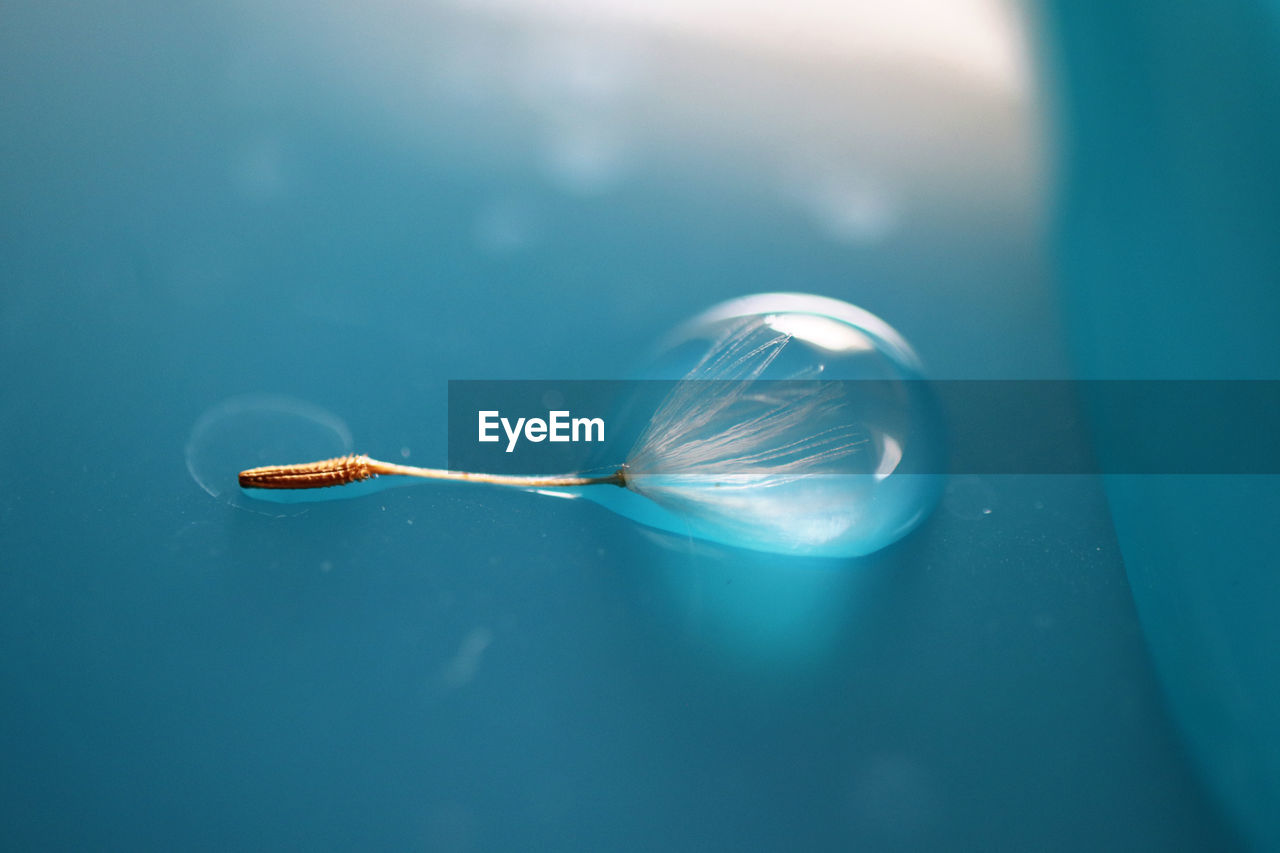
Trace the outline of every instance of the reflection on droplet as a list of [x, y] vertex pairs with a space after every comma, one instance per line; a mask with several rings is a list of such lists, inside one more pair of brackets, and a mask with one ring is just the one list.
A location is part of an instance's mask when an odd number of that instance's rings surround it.
[[838, 645], [848, 625], [856, 620], [871, 573], [847, 571], [847, 563], [837, 559], [807, 559], [797, 564], [777, 555], [720, 546], [690, 538], [651, 530], [645, 536], [659, 546], [649, 564], [687, 639], [730, 668], [776, 676], [820, 665]]
[[[264, 503], [247, 496], [237, 483], [238, 472], [246, 468], [277, 463], [281, 460], [307, 461], [343, 455], [352, 452], [352, 437], [345, 423], [327, 410], [301, 400], [279, 395], [242, 395], [222, 401], [205, 412], [192, 427], [186, 446], [186, 464], [193, 479], [208, 495], [238, 508], [269, 515], [297, 514], [305, 510], [276, 503]], [[295, 503], [306, 496], [305, 491], [287, 497]], [[323, 499], [321, 490], [314, 493]]]

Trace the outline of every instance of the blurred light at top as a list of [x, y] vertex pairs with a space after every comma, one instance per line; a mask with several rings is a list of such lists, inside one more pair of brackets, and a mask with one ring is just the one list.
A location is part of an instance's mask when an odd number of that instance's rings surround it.
[[597, 0], [458, 0], [459, 7], [531, 14], [573, 22], [615, 23], [702, 36], [782, 53], [799, 54], [822, 59], [858, 58], [929, 64], [947, 72], [963, 75], [978, 84], [1018, 95], [1027, 92], [1027, 64], [1017, 8], [1003, 0], [903, 0], [887, 4], [872, 0]]

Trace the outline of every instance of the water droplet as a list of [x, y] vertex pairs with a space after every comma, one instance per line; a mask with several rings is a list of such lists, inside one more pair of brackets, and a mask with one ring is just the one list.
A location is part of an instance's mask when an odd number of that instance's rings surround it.
[[[768, 552], [833, 557], [864, 555], [887, 546], [914, 528], [930, 511], [940, 490], [941, 427], [932, 397], [920, 379], [920, 361], [905, 340], [882, 320], [845, 302], [801, 294], [767, 294], [737, 300], [715, 307], [674, 332], [665, 342], [643, 378], [723, 381], [680, 383], [649, 420], [627, 457], [629, 489], [587, 489], [586, 495], [642, 523], [681, 534]], [[876, 380], [875, 384], [801, 382], [771, 383], [767, 380], [815, 380]], [[744, 394], [742, 379], [756, 383]]]

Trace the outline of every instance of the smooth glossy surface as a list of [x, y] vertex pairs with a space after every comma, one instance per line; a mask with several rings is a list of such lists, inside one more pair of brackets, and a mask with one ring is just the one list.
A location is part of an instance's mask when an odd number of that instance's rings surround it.
[[[193, 424], [217, 402], [249, 390], [274, 390], [341, 415], [361, 449], [428, 466], [447, 458], [441, 412], [450, 378], [621, 378], [672, 323], [728, 298], [786, 287], [842, 298], [894, 322], [940, 380], [1072, 377], [1061, 332], [1062, 278], [1042, 240], [1048, 208], [1032, 182], [1043, 93], [1031, 79], [1010, 97], [917, 57], [974, 44], [943, 14], [902, 6], [897, 41], [865, 35], [880, 15], [843, 16], [884, 61], [848, 49], [827, 64], [799, 45], [792, 60], [704, 39], [591, 28], [585, 12], [553, 23], [465, 4], [114, 3], [108, 8], [21, 0], [5, 5], [0, 89], [11, 116], [0, 161], [5, 280], [0, 290], [0, 427], [9, 478], [0, 496], [4, 559], [0, 579], [0, 806], [8, 849], [31, 850], [831, 851], [1039, 850], [1222, 851], [1233, 847], [1172, 726], [1137, 619], [1101, 487], [1075, 477], [987, 477], [957, 487], [921, 527], [894, 546], [839, 568], [665, 534], [599, 507], [474, 486], [389, 489], [375, 499], [320, 502], [287, 519], [246, 512], [212, 498], [190, 478], [183, 454]], [[544, 153], [572, 130], [581, 167], [627, 166], [594, 196], [563, 192], [540, 171]], [[832, 209], [871, 209], [877, 191], [895, 213], [873, 231]], [[1107, 339], [1134, 341], [1142, 305], [1117, 312]], [[1122, 28], [1108, 27], [1116, 58], [1139, 56]], [[1097, 38], [1078, 46], [1082, 69], [1095, 68]], [[1200, 325], [1205, 343], [1235, 344], [1219, 327]], [[945, 37], [898, 50], [923, 27]], [[736, 28], [750, 11], [740, 3], [722, 21]], [[1160, 246], [1129, 241], [1155, 263]], [[1231, 553], [1219, 530], [1202, 542]]]
[[[1280, 348], [1275, 329], [1280, 310], [1280, 173], [1276, 151], [1280, 149], [1280, 4], [1245, 0], [1181, 3], [1175, 17], [1140, 2], [1055, 2], [1045, 4], [1057, 65], [1065, 173], [1074, 177], [1066, 184], [1057, 232], [1065, 314], [1082, 378], [1280, 379]], [[1144, 635], [1180, 729], [1207, 782], [1253, 850], [1280, 850], [1280, 576], [1278, 572], [1280, 477], [1253, 476], [1113, 476], [1106, 479], [1107, 498]], [[1090, 425], [1102, 453], [1132, 425], [1097, 412]], [[1135, 81], [1135, 50], [1142, 52], [1143, 83]]]

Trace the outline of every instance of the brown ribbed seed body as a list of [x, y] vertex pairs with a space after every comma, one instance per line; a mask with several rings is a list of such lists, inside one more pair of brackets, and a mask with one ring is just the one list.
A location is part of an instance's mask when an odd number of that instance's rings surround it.
[[315, 462], [261, 467], [239, 472], [239, 485], [244, 488], [271, 489], [306, 489], [339, 486], [372, 478], [380, 475], [417, 477], [426, 479], [456, 481], [529, 488], [568, 487], [609, 484], [624, 487], [629, 485], [623, 468], [604, 476], [586, 476], [579, 474], [520, 476], [433, 469], [382, 462], [363, 455], [350, 455]]
[[239, 472], [239, 486], [246, 488], [273, 489], [298, 489], [340, 486], [369, 479], [378, 475], [371, 468], [370, 456], [353, 454], [310, 463], [261, 467]]

